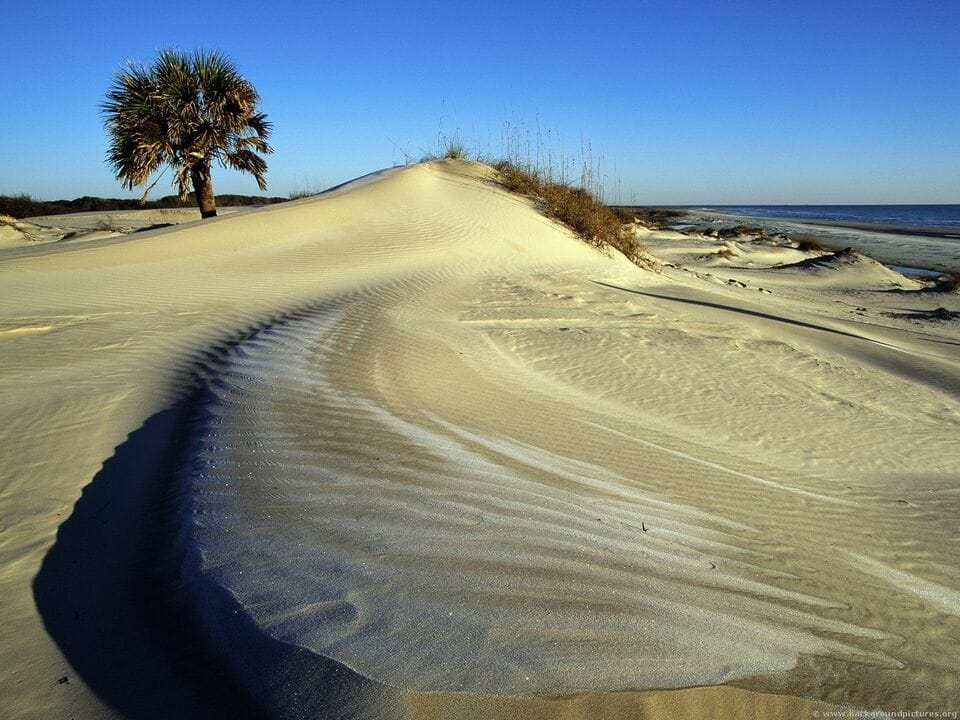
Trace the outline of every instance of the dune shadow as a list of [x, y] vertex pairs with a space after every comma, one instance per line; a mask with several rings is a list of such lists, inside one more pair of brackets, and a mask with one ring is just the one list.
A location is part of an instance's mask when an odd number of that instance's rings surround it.
[[221, 673], [200, 652], [192, 623], [184, 622], [181, 589], [169, 586], [173, 560], [161, 545], [172, 520], [172, 500], [162, 481], [174, 474], [177, 451], [185, 439], [176, 437], [186, 410], [186, 401], [152, 416], [119, 447], [83, 491], [70, 517], [59, 528], [54, 546], [48, 552], [33, 583], [35, 601], [46, 628], [72, 666], [94, 692], [122, 714], [132, 718], [189, 718], [252, 717], [250, 710]]
[[75, 671], [94, 692], [122, 716], [135, 719], [174, 718], [189, 720], [228, 718], [391, 718], [404, 716], [399, 692], [369, 680], [334, 660], [269, 637], [252, 621], [229, 591], [199, 574], [199, 555], [183, 532], [184, 500], [178, 473], [190, 444], [190, 434], [201, 390], [150, 418], [121, 444], [83, 491], [70, 517], [63, 523], [33, 583], [35, 601], [46, 628]]
[[711, 308], [802, 328], [839, 335], [856, 340], [871, 342], [877, 342], [856, 334], [814, 323], [807, 322], [770, 313], [699, 299], [692, 299], [660, 294], [626, 287], [594, 279], [595, 284], [616, 290], [656, 299]]
[[836, 336], [840, 342], [835, 348], [851, 358], [897, 375], [913, 382], [917, 382], [960, 398], [960, 378], [953, 367], [935, 358], [920, 356], [881, 340], [816, 323], [808, 322], [771, 313], [700, 299], [683, 298], [626, 287], [594, 279], [595, 284], [612, 289], [650, 298], [713, 309], [784, 325]]

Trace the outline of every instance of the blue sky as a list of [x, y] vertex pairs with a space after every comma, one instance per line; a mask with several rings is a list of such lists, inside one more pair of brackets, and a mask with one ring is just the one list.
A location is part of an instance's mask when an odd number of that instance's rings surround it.
[[[501, 1], [260, 3], [168, 2], [10, 0], [4, 8], [4, 39], [0, 49], [0, 129], [0, 194], [26, 192], [43, 200], [88, 195], [140, 196], [123, 190], [103, 161], [107, 142], [98, 107], [115, 71], [128, 60], [149, 62], [160, 48], [220, 50], [231, 58], [258, 89], [274, 130], [267, 179], [271, 196], [321, 188], [437, 150], [443, 137], [458, 137], [468, 149], [497, 156], [516, 144], [575, 165], [587, 149], [609, 200], [639, 204], [960, 202], [960, 1], [785, 2], [719, 1], [547, 2]], [[225, 171], [214, 176], [216, 192], [259, 193], [252, 177]], [[151, 195], [171, 193], [167, 174]]]

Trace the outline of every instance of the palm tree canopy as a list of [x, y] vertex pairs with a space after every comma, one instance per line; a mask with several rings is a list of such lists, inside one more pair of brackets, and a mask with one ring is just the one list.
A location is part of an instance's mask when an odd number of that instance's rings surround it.
[[183, 199], [189, 194], [191, 181], [199, 172], [207, 176], [214, 160], [224, 167], [252, 173], [262, 191], [266, 189], [265, 174], [267, 166], [261, 155], [273, 152], [267, 142], [271, 128], [265, 114], [257, 110], [260, 99], [252, 84], [241, 76], [233, 64], [220, 53], [199, 51], [191, 54], [170, 50], [161, 53], [149, 68], [133, 63], [117, 73], [101, 107], [110, 139], [107, 161], [115, 171], [117, 179], [127, 188], [145, 185], [152, 174], [168, 163], [175, 171], [175, 182]]

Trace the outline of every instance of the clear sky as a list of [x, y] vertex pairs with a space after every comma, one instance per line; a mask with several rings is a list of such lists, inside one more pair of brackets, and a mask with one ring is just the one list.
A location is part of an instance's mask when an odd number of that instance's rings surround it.
[[[458, 137], [468, 149], [497, 156], [516, 144], [578, 164], [584, 147], [600, 170], [608, 200], [640, 204], [960, 202], [960, 0], [711, 1], [657, 0], [372, 2], [360, 0], [237, 2], [10, 0], [4, 4], [0, 67], [0, 194], [28, 193], [43, 200], [90, 195], [128, 197], [104, 162], [107, 141], [98, 107], [115, 71], [129, 59], [148, 63], [161, 48], [220, 50], [231, 58], [262, 95], [262, 108], [274, 124], [267, 179], [271, 196], [314, 190], [436, 151], [443, 137]], [[259, 193], [253, 178], [226, 170], [214, 176], [216, 192]], [[173, 192], [166, 174], [151, 197]]]

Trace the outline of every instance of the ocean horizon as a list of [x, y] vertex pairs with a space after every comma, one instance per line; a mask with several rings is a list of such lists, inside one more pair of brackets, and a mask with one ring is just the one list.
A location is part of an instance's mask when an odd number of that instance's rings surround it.
[[724, 205], [675, 207], [686, 215], [672, 226], [678, 229], [690, 227], [728, 227], [734, 224], [755, 223], [763, 227], [768, 234], [794, 237], [801, 234], [814, 234], [825, 247], [836, 249], [852, 247], [892, 267], [909, 268], [934, 272], [953, 272], [960, 264], [960, 205], [929, 205]]
[[721, 212], [747, 216], [811, 222], [818, 221], [864, 224], [917, 226], [924, 227], [960, 227], [960, 204], [787, 204], [773, 205], [759, 204], [755, 205], [700, 205], [683, 207], [689, 210]]

